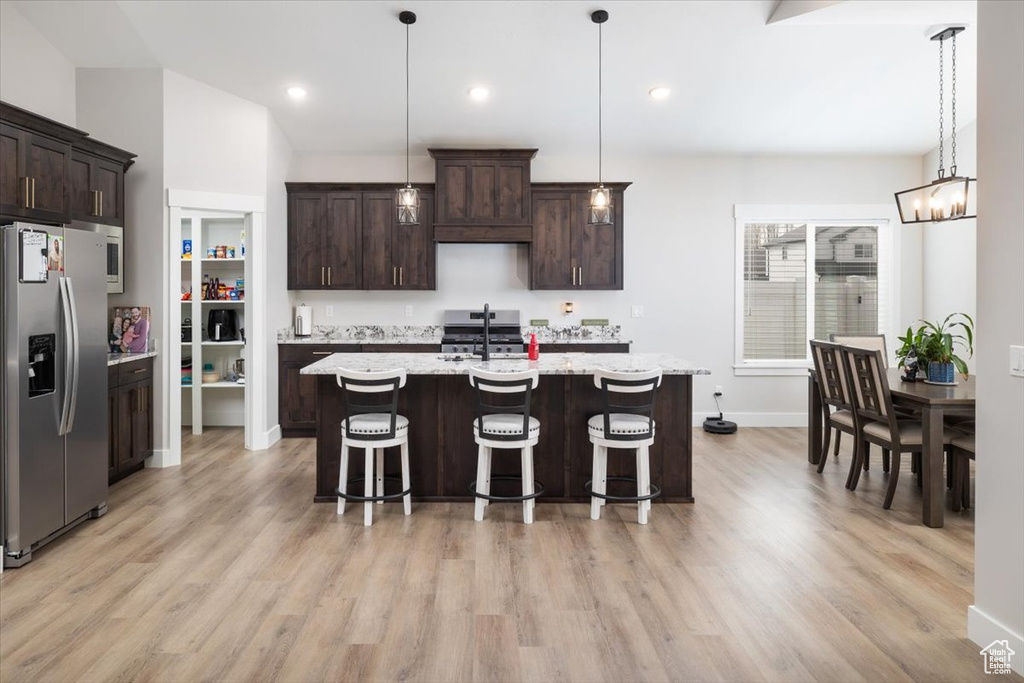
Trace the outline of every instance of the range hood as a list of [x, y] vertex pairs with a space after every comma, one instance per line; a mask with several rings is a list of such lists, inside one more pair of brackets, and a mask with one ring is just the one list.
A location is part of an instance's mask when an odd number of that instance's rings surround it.
[[436, 164], [434, 239], [438, 242], [475, 243], [531, 243], [533, 238], [531, 188], [531, 163], [538, 149], [428, 149]]

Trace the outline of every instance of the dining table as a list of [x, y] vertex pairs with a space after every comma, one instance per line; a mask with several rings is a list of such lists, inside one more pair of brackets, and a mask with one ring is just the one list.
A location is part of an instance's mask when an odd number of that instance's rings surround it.
[[[922, 427], [922, 496], [923, 500], [922, 521], [928, 527], [939, 528], [943, 526], [946, 501], [943, 434], [945, 417], [954, 415], [973, 418], [976, 410], [976, 386], [974, 376], [957, 375], [955, 385], [934, 384], [922, 380], [912, 381], [903, 380], [901, 370], [887, 369], [887, 378], [893, 406], [910, 409], [920, 416]], [[820, 457], [828, 457], [822, 452], [827, 407], [822, 402], [815, 371], [810, 369], [808, 383], [808, 462], [817, 466]]]

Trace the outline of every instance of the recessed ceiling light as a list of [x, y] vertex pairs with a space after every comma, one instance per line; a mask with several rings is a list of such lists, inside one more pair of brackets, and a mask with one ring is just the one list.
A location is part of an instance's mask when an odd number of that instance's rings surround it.
[[475, 86], [470, 88], [468, 92], [471, 99], [477, 102], [482, 102], [488, 99], [489, 95], [489, 88], [482, 86]]
[[666, 86], [656, 86], [649, 91], [650, 98], [657, 100], [663, 100], [669, 97], [671, 93], [671, 89]]
[[291, 98], [299, 100], [303, 99], [307, 96], [307, 92], [304, 88], [297, 86], [292, 86], [287, 89], [287, 93]]

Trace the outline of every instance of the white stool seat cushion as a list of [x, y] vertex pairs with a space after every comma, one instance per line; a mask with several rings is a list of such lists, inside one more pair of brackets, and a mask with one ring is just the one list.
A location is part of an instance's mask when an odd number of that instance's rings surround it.
[[[611, 413], [609, 417], [611, 438], [617, 435], [629, 435], [646, 434], [649, 426], [653, 435], [655, 426], [646, 416], [624, 413]], [[591, 436], [602, 438], [608, 438], [604, 432], [604, 414], [592, 416], [588, 421], [588, 429]]]
[[[500, 435], [504, 436], [521, 434], [523, 423], [523, 415], [511, 414], [494, 414], [483, 416], [483, 434]], [[531, 416], [529, 420], [528, 439], [539, 435], [540, 425], [539, 420]], [[474, 434], [478, 433], [478, 421], [473, 420]]]
[[[920, 422], [906, 421], [900, 420], [897, 424], [901, 445], [920, 446], [923, 440], [923, 430]], [[867, 423], [863, 428], [864, 435], [869, 435], [881, 441], [889, 442], [891, 438], [889, 425], [879, 422]], [[949, 444], [959, 433], [943, 428], [943, 444]]]
[[[388, 433], [391, 425], [391, 413], [366, 413], [368, 414], [352, 415], [350, 422], [351, 428], [348, 434], [352, 436], [367, 435], [379, 435]], [[397, 414], [395, 436], [397, 437], [407, 434], [409, 423], [408, 418]], [[346, 423], [343, 419], [341, 423], [343, 433], [346, 428]]]

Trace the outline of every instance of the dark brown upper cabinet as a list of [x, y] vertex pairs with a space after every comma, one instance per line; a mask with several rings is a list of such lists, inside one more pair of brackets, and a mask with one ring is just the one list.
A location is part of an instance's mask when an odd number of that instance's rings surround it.
[[314, 191], [290, 193], [288, 215], [288, 289], [361, 289], [363, 277], [361, 216], [362, 211], [361, 194], [357, 192]]
[[371, 290], [409, 289], [428, 290], [436, 289], [436, 249], [433, 236], [434, 197], [431, 193], [420, 191], [419, 225], [401, 225], [397, 223], [394, 192], [363, 192], [363, 232], [364, 288]]
[[70, 163], [70, 211], [72, 219], [124, 227], [125, 223], [125, 171], [133, 162], [133, 154], [91, 139], [87, 138], [73, 145]]
[[420, 224], [415, 226], [398, 225], [395, 207], [395, 190], [399, 185], [370, 184], [286, 183], [288, 191], [288, 289], [418, 289], [431, 290], [436, 288], [436, 247], [433, 237], [434, 200], [432, 188], [420, 191]]
[[124, 171], [130, 166], [135, 155], [92, 139], [84, 132], [0, 101], [0, 219], [30, 221], [48, 224], [63, 224], [75, 219], [124, 225]]
[[430, 149], [430, 154], [436, 161], [436, 207], [434, 233], [435, 240], [441, 242], [530, 242], [532, 238], [531, 177], [531, 161], [537, 153], [537, 149], [494, 149], [490, 150]]
[[532, 208], [533, 236], [530, 258], [530, 288], [553, 290], [579, 289], [590, 290], [623, 290], [623, 204], [624, 190], [630, 183], [605, 183], [612, 189], [613, 225], [590, 225], [587, 221], [589, 194], [592, 185], [575, 183], [545, 183], [533, 185]]

